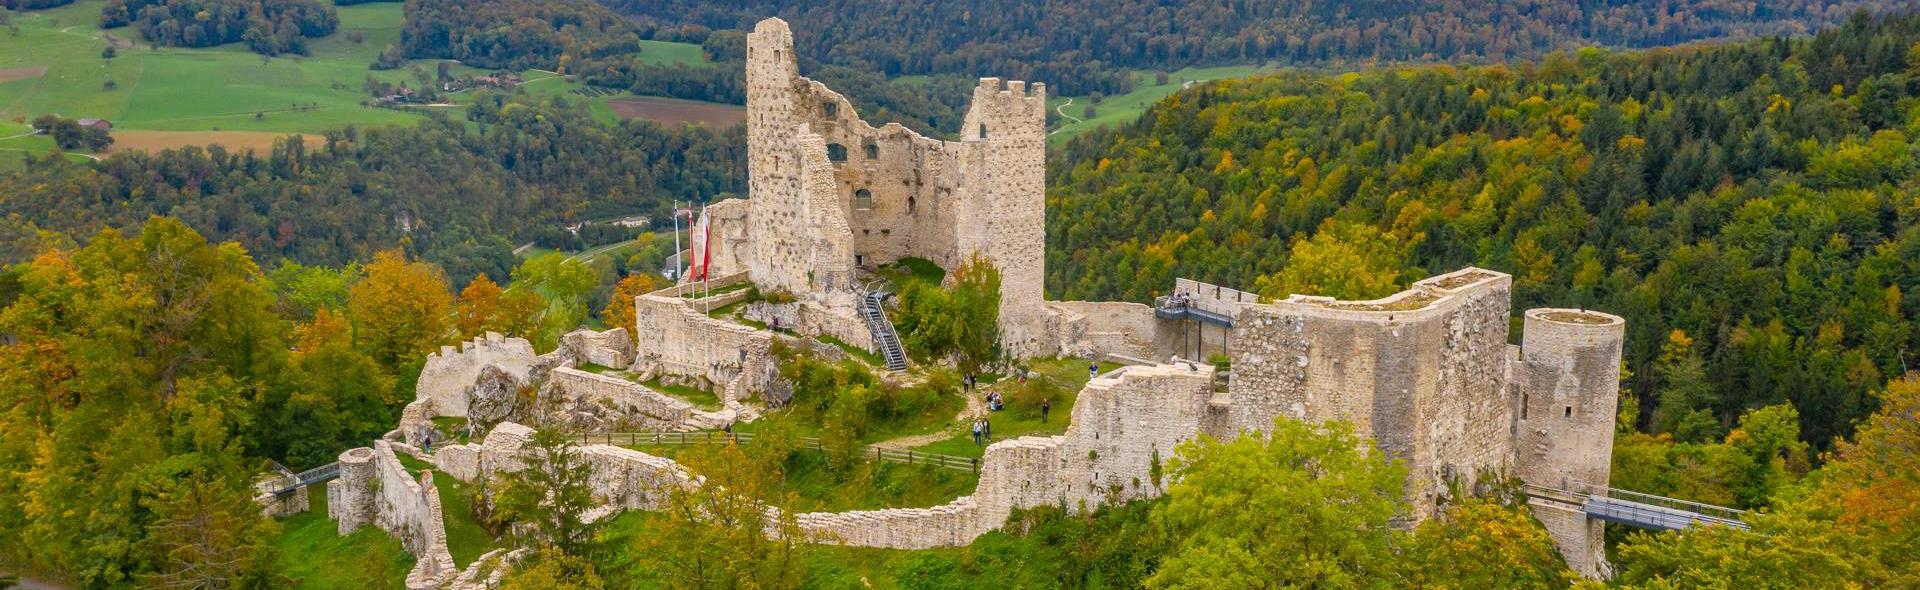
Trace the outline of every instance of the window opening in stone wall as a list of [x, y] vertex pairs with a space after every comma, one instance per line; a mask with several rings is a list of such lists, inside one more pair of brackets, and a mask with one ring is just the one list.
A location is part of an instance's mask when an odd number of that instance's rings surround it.
[[914, 213], [916, 208], [916, 203], [915, 198], [910, 196], [907, 200], [907, 212], [910, 214]]
[[1571, 418], [1571, 410], [1572, 410], [1571, 406], [1566, 406], [1565, 409], [1565, 417]]
[[834, 117], [838, 115], [837, 110], [838, 106], [836, 102], [829, 101], [822, 104], [824, 112], [827, 117]]
[[866, 144], [864, 147], [865, 157], [868, 159], [877, 159], [878, 155], [878, 147], [874, 144]]
[[1529, 394], [1524, 392], [1521, 395], [1522, 399], [1521, 408], [1521, 419], [1525, 421], [1528, 417], [1528, 410]]
[[827, 152], [830, 160], [834, 162], [843, 162], [847, 160], [847, 152], [844, 146], [836, 143], [827, 144]]
[[983, 123], [979, 125], [978, 131], [978, 135], [979, 139], [985, 139], [987, 136], [987, 126]]
[[861, 189], [854, 192], [854, 208], [859, 209], [871, 209], [873, 204], [873, 198], [869, 190]]

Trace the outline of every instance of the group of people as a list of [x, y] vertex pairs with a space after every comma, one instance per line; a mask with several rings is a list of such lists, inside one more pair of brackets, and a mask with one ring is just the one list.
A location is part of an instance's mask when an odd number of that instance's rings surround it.
[[991, 423], [986, 416], [980, 416], [975, 418], [972, 424], [972, 431], [973, 439], [976, 445], [981, 445], [985, 444], [991, 440]]

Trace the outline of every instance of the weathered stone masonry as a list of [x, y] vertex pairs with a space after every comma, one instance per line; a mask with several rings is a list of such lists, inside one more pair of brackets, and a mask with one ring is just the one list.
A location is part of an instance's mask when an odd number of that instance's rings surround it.
[[783, 21], [767, 18], [749, 35], [747, 60], [750, 201], [721, 203], [715, 215], [718, 257], [725, 270], [743, 266], [762, 290], [783, 290], [800, 296], [814, 319], [796, 327], [809, 334], [826, 333], [853, 343], [866, 337], [832, 332], [836, 327], [861, 327], [853, 306], [860, 290], [854, 272], [910, 256], [923, 257], [951, 270], [976, 253], [993, 262], [1003, 275], [1000, 329], [1009, 348], [1023, 355], [1044, 351], [1049, 343], [1043, 293], [1044, 221], [1045, 85], [985, 78], [977, 86], [958, 141], [929, 139], [893, 122], [877, 129], [859, 118], [848, 100], [821, 84], [800, 76], [792, 50], [792, 33]]

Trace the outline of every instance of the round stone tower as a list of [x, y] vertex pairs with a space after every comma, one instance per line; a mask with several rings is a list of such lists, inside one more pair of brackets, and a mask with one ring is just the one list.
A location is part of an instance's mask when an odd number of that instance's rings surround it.
[[329, 516], [336, 520], [338, 534], [345, 535], [362, 525], [372, 522], [375, 515], [374, 483], [375, 473], [372, 449], [365, 447], [346, 450], [338, 456], [338, 477], [327, 485]]
[[[1623, 318], [1605, 313], [1567, 309], [1534, 309], [1526, 311], [1520, 362], [1514, 366], [1514, 464], [1520, 478], [1528, 484], [1580, 493], [1604, 494], [1610, 475], [1610, 461], [1618, 401], [1619, 375], [1625, 324]], [[1535, 513], [1555, 539], [1570, 567], [1591, 577], [1600, 574], [1605, 567], [1602, 522], [1588, 520], [1580, 507], [1534, 502]]]

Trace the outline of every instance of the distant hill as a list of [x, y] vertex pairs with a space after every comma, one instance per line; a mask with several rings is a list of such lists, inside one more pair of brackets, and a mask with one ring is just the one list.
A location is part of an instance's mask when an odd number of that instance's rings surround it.
[[1902, 0], [1674, 0], [1659, 2], [1624, 0], [1252, 0], [1240, 2], [1142, 2], [1134, 0], [980, 0], [968, 2], [926, 2], [914, 0], [598, 0], [614, 10], [637, 18], [643, 33], [672, 37], [685, 25], [715, 29], [746, 28], [758, 19], [775, 15], [792, 22], [801, 54], [828, 63], [894, 75], [937, 73], [1004, 76], [1045, 81], [1061, 94], [1120, 93], [1132, 84], [1124, 69], [1178, 69], [1191, 66], [1273, 61], [1294, 64], [1443, 60], [1485, 61], [1536, 58], [1554, 49], [1576, 46], [1650, 47], [1729, 37], [1806, 34], [1839, 23], [1855, 11], [1911, 6]]

